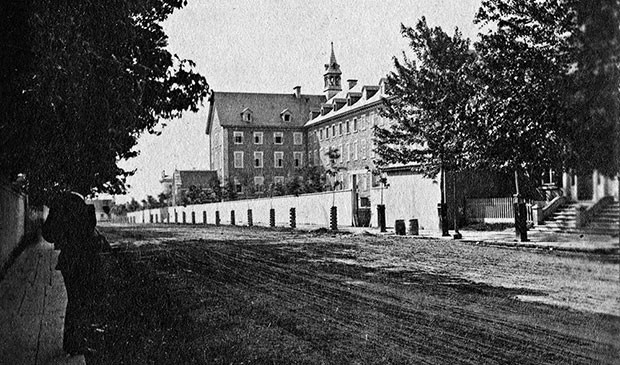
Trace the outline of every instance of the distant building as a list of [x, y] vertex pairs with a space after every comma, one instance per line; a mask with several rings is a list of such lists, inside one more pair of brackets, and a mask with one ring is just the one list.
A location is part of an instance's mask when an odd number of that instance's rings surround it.
[[199, 190], [204, 190], [212, 188], [215, 185], [219, 185], [219, 182], [217, 172], [208, 170], [175, 170], [172, 176], [171, 193], [171, 202], [173, 206], [180, 205], [183, 194], [186, 194], [193, 187]]
[[97, 222], [105, 222], [110, 221], [111, 217], [111, 208], [114, 204], [114, 199], [87, 199], [85, 203], [94, 205]]
[[210, 139], [210, 169], [216, 171], [223, 183], [233, 182], [239, 194], [244, 194], [243, 186], [253, 186], [259, 191], [273, 183], [284, 183], [287, 178], [297, 175], [296, 171], [304, 166], [307, 152], [307, 135], [304, 126], [308, 120], [311, 110], [316, 110], [325, 100], [324, 95], [301, 95], [301, 87], [297, 86], [291, 94], [244, 93], [240, 92], [212, 92], [209, 99], [209, 111], [206, 131]]

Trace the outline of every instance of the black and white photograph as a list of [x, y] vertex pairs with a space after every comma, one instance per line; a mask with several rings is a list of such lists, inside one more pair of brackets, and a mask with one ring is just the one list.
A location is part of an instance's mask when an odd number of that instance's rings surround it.
[[129, 364], [472, 364], [620, 364], [620, 0], [229, 0], [3, 0], [0, 9], [0, 365]]

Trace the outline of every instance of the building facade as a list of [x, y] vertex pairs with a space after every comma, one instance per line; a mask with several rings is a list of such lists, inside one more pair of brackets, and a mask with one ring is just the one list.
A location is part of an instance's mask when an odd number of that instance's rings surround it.
[[306, 164], [307, 146], [307, 133], [304, 125], [308, 120], [311, 109], [317, 109], [325, 100], [324, 95], [301, 95], [301, 87], [295, 87], [292, 94], [271, 94], [216, 92], [211, 92], [207, 125], [207, 133], [210, 139], [210, 169], [215, 171], [224, 183], [233, 183], [240, 194], [244, 193], [243, 189], [251, 185], [259, 191], [271, 184], [284, 183], [286, 179], [297, 175], [298, 171]]
[[[170, 205], [175, 206], [183, 204], [184, 195], [188, 193], [192, 189], [196, 189], [202, 191], [206, 191], [213, 188], [215, 185], [219, 185], [218, 177], [215, 171], [203, 170], [175, 170], [170, 178], [170, 189]], [[162, 181], [166, 180], [163, 176]]]
[[[384, 201], [384, 189], [376, 172], [375, 163], [374, 127], [389, 127], [393, 122], [379, 114], [386, 97], [385, 80], [381, 79], [376, 85], [363, 85], [350, 78], [343, 86], [341, 66], [337, 62], [332, 44], [329, 62], [325, 66], [323, 78], [324, 95], [302, 95], [299, 86], [290, 94], [262, 94], [227, 92], [212, 92], [209, 99], [209, 110], [206, 131], [210, 140], [210, 169], [216, 171], [223, 183], [233, 183], [240, 195], [244, 195], [244, 189], [250, 186], [259, 191], [274, 183], [283, 183], [289, 178], [300, 176], [298, 169], [307, 166], [321, 166], [327, 169], [336, 168], [337, 172], [331, 179], [337, 190], [348, 191], [351, 195], [350, 206], [340, 208], [352, 212], [352, 226], [376, 225], [371, 213], [378, 204], [386, 204], [387, 218], [407, 219], [420, 217], [421, 226], [431, 229], [438, 224], [433, 206], [439, 201], [438, 183], [414, 173], [405, 165], [397, 177], [402, 186], [411, 186], [399, 195], [397, 201], [392, 201], [386, 196]], [[332, 162], [327, 154], [331, 151], [337, 151], [338, 158]], [[422, 215], [422, 210], [432, 212]]]
[[[321, 104], [319, 109], [311, 113], [310, 119], [305, 125], [308, 136], [308, 154], [307, 158], [310, 165], [321, 165], [328, 168], [333, 162], [338, 171], [335, 177], [339, 189], [351, 189], [354, 193], [354, 210], [370, 208], [371, 189], [378, 186], [379, 176], [372, 173], [375, 169], [374, 126], [387, 127], [392, 122], [380, 115], [380, 110], [383, 106], [386, 97], [385, 88], [385, 80], [381, 79], [378, 85], [361, 85], [354, 78], [346, 81], [346, 90], [342, 88], [340, 64], [338, 66], [332, 45], [332, 50], [329, 64], [325, 65], [324, 82], [327, 101]], [[338, 151], [339, 157], [336, 161], [331, 162], [327, 153], [331, 151]]]

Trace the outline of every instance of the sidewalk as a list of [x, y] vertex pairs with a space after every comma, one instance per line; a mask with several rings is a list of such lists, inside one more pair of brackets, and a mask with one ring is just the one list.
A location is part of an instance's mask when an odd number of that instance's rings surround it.
[[66, 357], [62, 349], [63, 327], [66, 298], [66, 293], [61, 273], [55, 269], [58, 252], [53, 250], [53, 246], [42, 240], [38, 244], [27, 247], [9, 269], [6, 276], [0, 283], [0, 364], [33, 364], [37, 365], [56, 364], [86, 364], [83, 356]]
[[[577, 234], [570, 234], [543, 232], [534, 229], [528, 230], [528, 242], [523, 242], [516, 236], [514, 228], [501, 231], [485, 231], [459, 230], [463, 238], [458, 241], [476, 244], [515, 247], [532, 248], [575, 252], [592, 253], [615, 254], [620, 253], [620, 246], [618, 237], [599, 235]], [[339, 230], [356, 234], [394, 235], [394, 229], [389, 227], [386, 233], [380, 233], [378, 228], [349, 227], [339, 227]], [[405, 235], [400, 237], [454, 240], [452, 236], [455, 232], [450, 230], [450, 236], [442, 237], [440, 232], [436, 230], [421, 230], [418, 236]]]

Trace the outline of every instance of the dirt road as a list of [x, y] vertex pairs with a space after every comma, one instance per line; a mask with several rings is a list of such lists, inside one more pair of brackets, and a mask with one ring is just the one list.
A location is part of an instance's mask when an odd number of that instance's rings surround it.
[[113, 287], [102, 305], [108, 314], [97, 319], [96, 353], [87, 358], [89, 363], [179, 363], [382, 364], [542, 364], [620, 364], [620, 292], [617, 257], [526, 251], [435, 240], [321, 233], [311, 233], [235, 227], [152, 227], [104, 229], [111, 242], [124, 246], [123, 251], [107, 257], [110, 272], [114, 272], [107, 286]]

